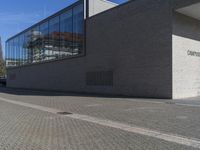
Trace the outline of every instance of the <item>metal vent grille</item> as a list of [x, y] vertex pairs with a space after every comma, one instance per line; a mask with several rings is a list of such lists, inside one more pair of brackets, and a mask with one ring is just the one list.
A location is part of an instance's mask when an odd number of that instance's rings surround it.
[[86, 84], [90, 86], [113, 86], [113, 71], [97, 71], [95, 72], [87, 72], [86, 75]]

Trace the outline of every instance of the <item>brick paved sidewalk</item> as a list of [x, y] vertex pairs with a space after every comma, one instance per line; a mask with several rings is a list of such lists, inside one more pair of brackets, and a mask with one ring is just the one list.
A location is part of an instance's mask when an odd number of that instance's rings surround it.
[[[194, 149], [194, 148], [142, 135], [132, 133], [121, 130], [92, 123], [42, 111], [1, 101], [0, 102], [0, 150], [50, 150], [144, 150], [148, 149], [151, 150], [179, 150], [177, 149], [183, 150]], [[177, 105], [168, 103], [167, 101], [134, 99], [97, 97], [75, 96], [69, 96], [60, 94], [52, 94], [50, 97], [47, 93], [27, 92], [5, 91], [5, 89], [0, 93], [0, 97], [14, 100], [17, 102], [23, 102], [56, 109], [94, 117], [103, 119], [107, 119], [112, 121], [116, 121], [130, 125], [134, 125], [164, 132], [176, 134], [191, 138], [200, 139], [200, 114], [200, 107], [194, 107]]]

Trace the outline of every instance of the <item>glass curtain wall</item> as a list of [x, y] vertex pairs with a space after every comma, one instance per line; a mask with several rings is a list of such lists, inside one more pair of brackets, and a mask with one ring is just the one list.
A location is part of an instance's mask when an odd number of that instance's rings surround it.
[[35, 63], [66, 58], [74, 56], [78, 56], [84, 52], [84, 41], [85, 37], [84, 32], [84, 8], [83, 1], [79, 1], [79, 2], [70, 7], [63, 10], [50, 17], [28, 29], [14, 37], [9, 39], [6, 43], [6, 63], [7, 67], [18, 66]]

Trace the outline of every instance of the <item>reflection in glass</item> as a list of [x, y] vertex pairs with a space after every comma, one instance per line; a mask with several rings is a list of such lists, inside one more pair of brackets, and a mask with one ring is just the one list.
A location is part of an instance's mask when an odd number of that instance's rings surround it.
[[59, 49], [60, 45], [59, 40], [60, 42], [60, 35], [59, 31], [60, 33], [59, 26], [59, 16], [58, 16], [54, 18], [49, 21], [49, 57], [50, 61], [52, 59], [58, 59], [59, 55], [59, 51], [60, 51]]
[[20, 47], [19, 45], [20, 57], [20, 65], [23, 65], [24, 63], [24, 34], [21, 34], [19, 37], [19, 43]]
[[27, 63], [30, 64], [32, 63], [32, 47], [30, 46], [31, 44], [31, 31], [29, 31], [31, 30], [27, 31], [25, 35], [26, 41], [26, 56], [25, 56], [27, 60]]
[[83, 53], [84, 47], [84, 13], [82, 1], [78, 3], [72, 7], [63, 11], [59, 13], [53, 17], [51, 17], [45, 21], [39, 23], [31, 28], [12, 38], [6, 42], [6, 63], [7, 67], [14, 66], [24, 65], [29, 64], [50, 60], [54, 60], [62, 58], [65, 58], [77, 55], [77, 56]]
[[61, 13], [60, 20], [60, 57], [71, 56], [73, 53], [73, 23], [72, 10], [70, 10], [66, 12], [62, 14]]
[[40, 60], [43, 61], [48, 60], [49, 54], [49, 24], [50, 23], [46, 22], [40, 25], [40, 36], [41, 40], [40, 53]]
[[40, 54], [41, 56], [40, 51], [41, 44], [40, 35], [39, 26], [34, 27], [31, 31], [30, 36], [30, 40], [29, 47], [32, 51], [32, 58], [31, 58], [33, 63], [41, 61], [40, 60]]
[[14, 39], [14, 43], [15, 55], [15, 62], [16, 66], [19, 66], [20, 64], [20, 57], [19, 44], [19, 37], [17, 37]]
[[83, 31], [84, 25], [83, 10], [83, 5], [80, 5], [76, 6], [73, 10], [73, 55], [77, 55], [81, 53], [82, 53], [83, 49], [84, 37]]

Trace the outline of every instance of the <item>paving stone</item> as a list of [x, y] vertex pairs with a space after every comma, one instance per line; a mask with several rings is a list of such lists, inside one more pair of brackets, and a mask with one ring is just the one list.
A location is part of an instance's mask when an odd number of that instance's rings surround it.
[[[58, 115], [8, 103], [0, 101], [0, 150], [148, 150], [193, 150], [193, 148], [168, 142], [154, 138], [135, 134], [108, 127], [103, 126]], [[196, 108], [163, 103], [154, 103], [155, 101], [146, 102], [142, 100], [138, 100], [118, 98], [84, 97], [86, 96], [68, 96], [62, 95], [50, 96], [43, 93], [37, 94], [37, 92], [26, 94], [26, 92], [22, 92], [19, 94], [12, 94], [3, 92], [5, 93], [0, 92], [0, 97], [3, 97], [14, 100], [58, 109], [64, 111], [71, 112], [93, 116], [99, 118], [107, 119], [135, 125], [186, 136], [199, 138], [200, 128], [199, 126], [200, 118], [199, 114], [200, 112], [199, 108]]]

